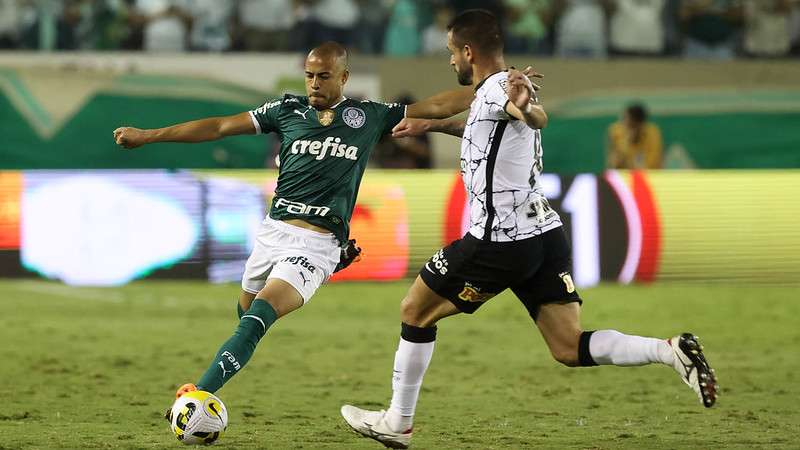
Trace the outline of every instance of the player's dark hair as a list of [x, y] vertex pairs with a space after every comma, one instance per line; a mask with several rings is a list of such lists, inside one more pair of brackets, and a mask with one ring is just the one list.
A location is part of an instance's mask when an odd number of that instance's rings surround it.
[[503, 38], [497, 18], [488, 10], [480, 9], [470, 9], [462, 12], [455, 17], [448, 25], [447, 30], [452, 32], [453, 41], [456, 47], [460, 48], [466, 45], [484, 52], [495, 54], [503, 52]]
[[648, 113], [646, 108], [643, 103], [636, 102], [629, 105], [626, 109], [626, 111], [629, 117], [636, 122], [641, 123], [646, 122], [648, 118]]

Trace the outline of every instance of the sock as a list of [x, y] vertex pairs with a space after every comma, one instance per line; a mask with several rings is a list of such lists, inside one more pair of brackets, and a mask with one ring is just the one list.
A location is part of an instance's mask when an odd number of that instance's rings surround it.
[[579, 345], [579, 358], [582, 366], [599, 365], [635, 366], [656, 363], [672, 365], [674, 357], [672, 349], [666, 340], [638, 336], [626, 335], [614, 330], [601, 330], [582, 333]]
[[242, 315], [240, 322], [233, 335], [220, 348], [208, 369], [197, 383], [198, 389], [214, 393], [235, 375], [248, 362], [255, 350], [256, 346], [267, 330], [277, 319], [277, 314], [270, 304], [261, 299], [255, 299], [248, 310]]
[[402, 323], [401, 336], [395, 356], [392, 385], [393, 393], [390, 405], [386, 416], [389, 427], [396, 432], [403, 432], [411, 428], [416, 405], [423, 378], [432, 357], [436, 335], [436, 327], [421, 328]]
[[241, 319], [245, 312], [242, 307], [240, 303], [237, 300], [237, 314], [239, 319]]

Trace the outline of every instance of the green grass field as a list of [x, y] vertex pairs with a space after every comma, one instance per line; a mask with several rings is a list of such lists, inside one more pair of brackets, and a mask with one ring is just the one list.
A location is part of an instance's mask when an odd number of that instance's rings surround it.
[[[497, 297], [473, 316], [457, 316], [441, 322], [436, 350], [418, 405], [413, 447], [420, 449], [506, 449], [539, 448], [568, 449], [798, 448], [800, 342], [797, 287], [672, 285], [642, 287], [605, 286], [582, 291], [584, 328], [613, 328], [624, 332], [665, 337], [689, 329], [700, 336], [724, 391], [716, 407], [706, 411], [673, 371], [663, 366], [570, 369], [554, 363], [523, 307], [509, 294]], [[170, 433], [162, 416], [179, 384], [196, 380], [236, 325], [235, 302], [239, 287], [177, 282], [142, 282], [116, 289], [73, 288], [41, 281], [0, 281], [0, 393], [5, 404], [0, 409], [0, 449], [57, 448], [184, 448]], [[398, 304], [407, 284], [364, 284], [325, 285], [309, 305], [278, 322], [263, 340], [250, 364], [218, 393], [230, 412], [230, 425], [218, 448], [378, 449], [380, 444], [354, 435], [344, 424], [337, 411], [343, 402], [381, 409], [389, 400], [391, 367], [399, 333]]]

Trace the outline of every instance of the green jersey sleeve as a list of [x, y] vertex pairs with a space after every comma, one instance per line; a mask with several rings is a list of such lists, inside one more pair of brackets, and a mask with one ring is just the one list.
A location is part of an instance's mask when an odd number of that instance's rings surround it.
[[398, 103], [383, 103], [375, 102], [374, 104], [377, 112], [381, 118], [384, 125], [382, 132], [384, 134], [390, 133], [392, 129], [406, 116], [406, 105]]
[[257, 134], [259, 134], [279, 131], [279, 123], [278, 119], [282, 104], [284, 103], [284, 99], [270, 100], [258, 108], [250, 111], [249, 113], [256, 129]]

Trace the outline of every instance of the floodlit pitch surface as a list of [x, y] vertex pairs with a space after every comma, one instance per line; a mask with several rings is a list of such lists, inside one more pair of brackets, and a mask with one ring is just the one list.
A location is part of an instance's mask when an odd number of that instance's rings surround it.
[[[559, 449], [798, 448], [800, 363], [797, 288], [762, 286], [713, 286], [668, 284], [636, 287], [606, 286], [584, 290], [583, 322], [587, 329], [612, 328], [625, 332], [665, 337], [688, 329], [699, 335], [719, 376], [723, 394], [715, 408], [706, 411], [670, 367], [656, 366], [633, 368], [608, 367], [569, 369], [553, 361], [523, 307], [509, 293], [497, 297], [473, 316], [451, 317], [440, 324], [436, 351], [421, 394], [412, 446], [421, 449], [495, 449], [548, 448]], [[143, 282], [115, 289], [73, 288], [45, 281], [0, 281], [0, 398], [0, 449], [45, 448], [181, 448], [161, 418], [179, 384], [196, 380], [236, 325], [235, 301], [239, 288], [187, 282]], [[363, 284], [326, 285], [308, 305], [276, 323], [262, 342], [249, 365], [218, 393], [230, 410], [230, 425], [218, 448], [370, 449], [380, 445], [351, 433], [338, 414], [342, 402], [380, 409], [390, 398], [390, 374], [399, 331], [398, 304], [408, 284]]]

